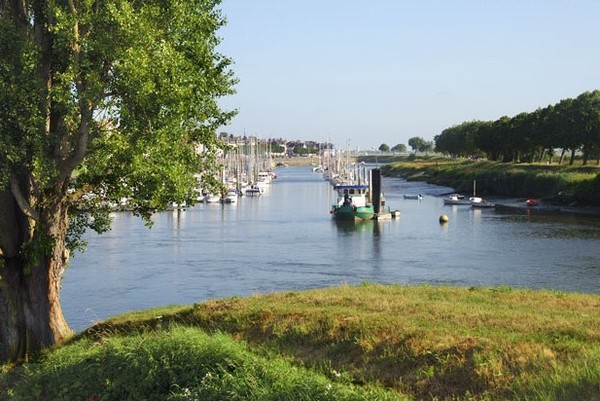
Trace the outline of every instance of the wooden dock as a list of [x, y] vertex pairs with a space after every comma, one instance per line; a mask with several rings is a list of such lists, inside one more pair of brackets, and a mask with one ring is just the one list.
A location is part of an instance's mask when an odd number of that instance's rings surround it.
[[396, 210], [391, 210], [393, 211], [389, 211], [381, 213], [380, 213], [374, 217], [374, 220], [381, 221], [394, 219], [400, 217], [400, 211]]

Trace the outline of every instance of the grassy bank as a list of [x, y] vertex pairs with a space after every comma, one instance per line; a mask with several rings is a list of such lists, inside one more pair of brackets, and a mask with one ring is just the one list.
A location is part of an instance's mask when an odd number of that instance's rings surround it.
[[474, 179], [477, 181], [477, 194], [485, 196], [494, 195], [512, 197], [539, 197], [565, 204], [574, 202], [587, 205], [600, 205], [600, 167], [594, 166], [581, 166], [503, 163], [484, 161], [454, 160], [438, 157], [420, 158], [415, 160], [397, 158], [382, 161], [386, 163], [382, 168], [384, 175], [399, 176], [412, 180], [418, 180], [451, 187], [461, 192], [471, 193]]
[[213, 301], [186, 307], [172, 307], [128, 314], [96, 325], [9, 380], [6, 371], [2, 375], [5, 395], [12, 392], [15, 400], [35, 399], [46, 400], [195, 400], [408, 400], [600, 400], [600, 296], [591, 295], [495, 288], [411, 287], [367, 284], [309, 291], [281, 293]]

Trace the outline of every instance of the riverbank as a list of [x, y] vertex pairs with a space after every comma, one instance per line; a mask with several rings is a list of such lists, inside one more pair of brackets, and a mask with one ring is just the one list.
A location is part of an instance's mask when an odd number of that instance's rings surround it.
[[14, 391], [15, 400], [32, 399], [165, 399], [169, 400], [222, 399], [367, 400], [514, 400], [599, 400], [600, 387], [600, 297], [595, 295], [496, 288], [469, 288], [364, 284], [306, 291], [297, 291], [211, 301], [191, 306], [163, 308], [127, 314], [95, 325], [67, 344], [50, 352], [36, 364], [28, 364], [26, 376], [13, 375], [8, 381], [10, 369], [3, 369], [0, 396]]
[[470, 195], [473, 190], [473, 183], [476, 182], [477, 195], [486, 197], [493, 196], [511, 198], [542, 198], [546, 204], [568, 206], [575, 211], [577, 206], [592, 211], [594, 206], [600, 206], [600, 166], [579, 166], [513, 163], [504, 163], [484, 161], [459, 160], [437, 157], [409, 158], [411, 157], [397, 157], [380, 158], [383, 163], [382, 169], [383, 175], [401, 177], [411, 181], [425, 181], [429, 183], [451, 187], [457, 191]]

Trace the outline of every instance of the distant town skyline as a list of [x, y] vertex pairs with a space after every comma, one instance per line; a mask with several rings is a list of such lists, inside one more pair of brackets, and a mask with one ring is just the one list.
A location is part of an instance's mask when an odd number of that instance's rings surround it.
[[281, 2], [258, 0], [247, 2], [223, 0], [221, 9], [229, 24], [219, 32], [222, 39], [219, 51], [234, 60], [233, 70], [240, 81], [235, 95], [222, 99], [223, 108], [239, 110], [239, 114], [221, 130], [236, 135], [250, 135], [331, 142], [338, 148], [370, 149], [384, 143], [392, 147], [416, 135], [430, 141], [444, 129], [471, 120], [492, 120], [534, 110], [600, 87], [600, 53], [591, 50], [598, 48], [600, 2], [583, 0], [563, 1], [528, 1], [424, 0], [420, 1], [388, 0], [369, 2], [362, 0], [292, 0]]

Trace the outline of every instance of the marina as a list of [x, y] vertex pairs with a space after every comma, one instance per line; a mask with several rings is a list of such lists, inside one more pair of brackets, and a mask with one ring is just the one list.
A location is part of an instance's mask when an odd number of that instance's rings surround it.
[[[600, 294], [600, 219], [576, 215], [528, 214], [517, 211], [443, 204], [442, 197], [453, 189], [394, 178], [383, 177], [386, 205], [400, 212], [397, 218], [377, 221], [336, 221], [329, 213], [329, 208], [336, 200], [337, 194], [332, 185], [310, 167], [281, 167], [274, 170], [278, 177], [261, 196], [243, 196], [233, 203], [202, 203], [188, 208], [161, 212], [153, 216], [154, 226], [149, 230], [140, 219], [127, 212], [113, 212], [113, 229], [103, 235], [87, 234], [89, 245], [86, 252], [74, 254], [63, 280], [61, 300], [66, 319], [73, 329], [80, 331], [97, 321], [128, 311], [177, 304], [191, 304], [207, 300], [277, 291], [290, 291], [367, 282], [390, 283], [405, 285], [503, 286]], [[403, 194], [421, 194], [423, 200], [405, 199]], [[448, 224], [439, 224], [438, 217], [443, 214], [448, 216]]]

